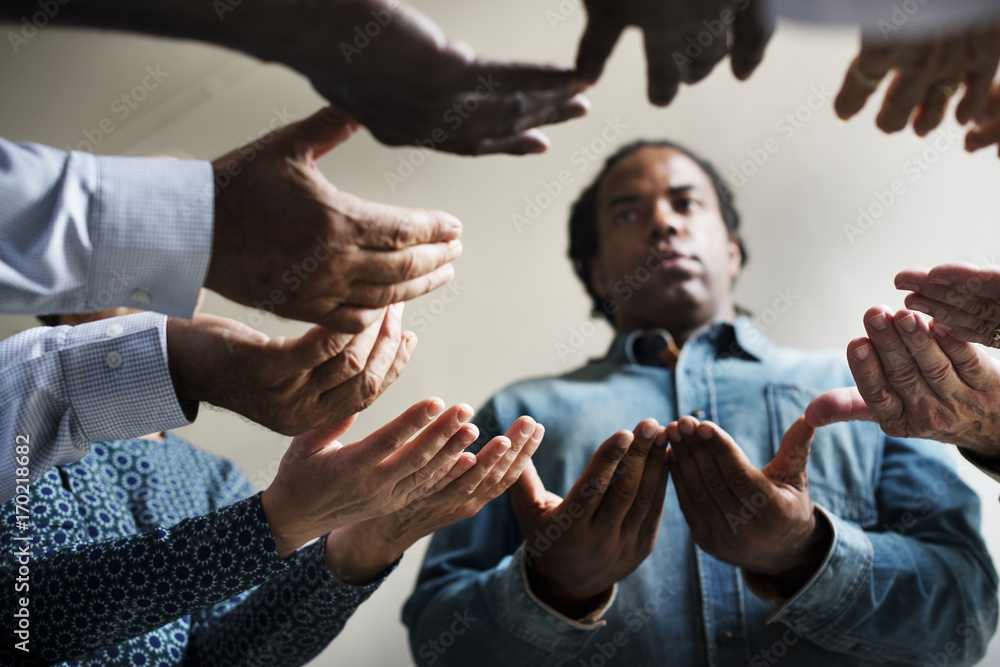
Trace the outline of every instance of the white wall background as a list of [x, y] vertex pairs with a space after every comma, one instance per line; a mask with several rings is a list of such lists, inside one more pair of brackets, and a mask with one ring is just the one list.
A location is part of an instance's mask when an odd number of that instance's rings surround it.
[[[434, 293], [408, 305], [403, 320], [421, 339], [404, 377], [359, 420], [353, 432], [359, 437], [429, 394], [478, 406], [492, 392], [517, 378], [566, 370], [603, 351], [611, 334], [588, 318], [588, 303], [565, 258], [567, 211], [572, 200], [600, 167], [577, 151], [588, 144], [603, 157], [620, 144], [641, 136], [678, 139], [713, 160], [727, 177], [739, 169], [752, 173], [737, 191], [751, 260], [738, 284], [738, 301], [766, 318], [767, 331], [778, 343], [806, 348], [839, 347], [863, 332], [861, 315], [871, 304], [903, 305], [891, 279], [902, 268], [957, 260], [1000, 264], [1000, 162], [993, 151], [967, 156], [953, 120], [942, 129], [943, 139], [918, 140], [908, 132], [887, 138], [874, 128], [874, 107], [847, 125], [835, 119], [831, 102], [858, 42], [852, 31], [824, 31], [785, 23], [769, 47], [765, 62], [749, 82], [739, 84], [723, 66], [697, 87], [684, 88], [672, 106], [662, 111], [647, 104], [639, 34], [628, 32], [590, 96], [593, 106], [589, 117], [548, 130], [554, 147], [542, 157], [469, 159], [432, 154], [393, 192], [383, 177], [411, 155], [410, 150], [384, 148], [364, 131], [319, 163], [336, 186], [374, 201], [447, 210], [463, 220], [465, 255], [458, 263], [453, 304]], [[49, 26], [14, 53], [6, 38], [0, 46], [0, 131], [6, 138], [74, 148], [106, 118], [115, 126], [94, 152], [214, 158], [261, 132], [277, 111], [300, 119], [323, 105], [306, 81], [287, 70], [200, 45], [92, 31], [64, 30]], [[510, 0], [500, 7], [482, 0], [425, 0], [418, 5], [451, 35], [494, 57], [571, 65], [585, 18], [578, 0]], [[395, 667], [411, 664], [399, 611], [412, 585], [424, 544], [413, 547], [401, 566], [314, 664]], [[231, 414], [203, 409], [197, 423], [179, 433], [206, 449], [235, 460], [260, 488], [270, 481], [287, 441]], [[964, 475], [984, 496], [984, 532], [995, 554], [1000, 555], [1000, 488], [964, 464]], [[252, 323], [271, 335], [301, 333], [306, 325], [267, 318], [259, 324], [254, 313], [211, 295], [203, 309]], [[898, 179], [906, 190], [863, 234], [850, 240], [844, 231]], [[141, 83], [148, 65], [169, 74], [126, 118], [116, 100]], [[574, 184], [550, 202], [541, 194], [563, 169], [571, 170]], [[526, 213], [526, 199], [543, 204], [541, 214], [528, 226], [517, 230], [511, 216]], [[796, 297], [788, 311], [772, 319], [766, 312], [781, 291]], [[779, 147], [760, 167], [746, 161], [770, 139]], [[1, 317], [0, 336], [33, 324], [29, 318]], [[598, 139], [610, 120], [625, 127], [611, 146]], [[570, 356], [557, 351], [583, 334], [586, 344]], [[1000, 645], [995, 641], [986, 665], [1000, 661]], [[929, 165], [922, 171], [911, 161], [922, 154]]]

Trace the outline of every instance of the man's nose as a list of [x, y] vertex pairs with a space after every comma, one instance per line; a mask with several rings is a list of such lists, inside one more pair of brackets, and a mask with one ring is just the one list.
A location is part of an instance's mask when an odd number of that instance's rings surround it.
[[653, 211], [652, 232], [654, 239], [665, 238], [681, 234], [685, 231], [686, 227], [684, 216], [675, 211], [669, 201], [662, 199], [657, 201]]

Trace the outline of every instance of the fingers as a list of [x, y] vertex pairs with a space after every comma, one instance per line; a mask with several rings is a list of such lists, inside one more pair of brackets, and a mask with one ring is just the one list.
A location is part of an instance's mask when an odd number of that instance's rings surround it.
[[338, 192], [341, 205], [339, 210], [353, 225], [355, 243], [358, 247], [373, 250], [398, 250], [423, 244], [444, 243], [457, 239], [461, 235], [462, 225], [455, 217], [442, 211], [423, 209], [409, 209], [364, 200], [345, 192]]
[[546, 490], [532, 461], [527, 459], [520, 476], [511, 488], [511, 508], [519, 523], [523, 526], [532, 524], [543, 510], [546, 497]]
[[914, 132], [921, 137], [925, 136], [938, 126], [944, 118], [951, 98], [938, 86], [933, 86], [927, 92], [926, 96], [915, 117], [913, 123]]
[[[660, 432], [659, 426], [654, 419], [645, 419], [638, 424], [633, 432], [633, 439], [628, 451], [618, 464], [614, 474], [614, 479], [604, 494], [593, 517], [593, 525], [620, 526], [633, 505], [638, 493], [656, 437]], [[647, 504], [651, 501], [651, 490], [647, 488], [647, 497], [643, 499]], [[642, 517], [633, 524], [640, 523]]]
[[455, 275], [454, 267], [449, 263], [425, 275], [398, 283], [392, 284], [356, 283], [352, 284], [347, 299], [348, 304], [354, 307], [371, 308], [376, 308], [413, 299], [428, 293], [451, 282]]
[[667, 446], [666, 428], [658, 428], [644, 465], [641, 477], [631, 505], [621, 523], [621, 531], [625, 533], [634, 531], [647, 524], [650, 515], [654, 514], [658, 517], [662, 511], [662, 495], [665, 489], [667, 473], [667, 466], [665, 457]]
[[397, 352], [397, 354], [383, 380], [380, 390], [380, 394], [382, 393], [397, 380], [407, 365], [418, 342], [417, 336], [412, 332], [408, 331], [404, 331], [402, 335], [402, 341]]
[[388, 385], [384, 381], [389, 369], [394, 366], [402, 343], [401, 326], [402, 304], [395, 304], [388, 308], [382, 326], [360, 373], [325, 392], [321, 398], [330, 411], [341, 409], [338, 404], [346, 401], [357, 407], [354, 411], [365, 409], [371, 405]]
[[816, 428], [839, 422], [852, 421], [877, 421], [856, 387], [846, 387], [827, 391], [814, 398], [807, 407], [805, 413], [805, 418], [809, 425]]
[[1000, 143], [1000, 117], [975, 128], [968, 133], [965, 142], [965, 149], [970, 152], [974, 152], [994, 144]]
[[328, 329], [349, 334], [359, 334], [369, 327], [382, 321], [385, 308], [369, 308], [346, 305], [340, 305], [322, 317], [315, 318], [318, 324]]
[[949, 264], [939, 266], [929, 271], [922, 269], [909, 269], [898, 274], [895, 282], [897, 288], [914, 292], [904, 299], [905, 305], [910, 309], [930, 315], [943, 324], [949, 326], [952, 335], [963, 340], [995, 346], [999, 343], [992, 338], [993, 331], [1000, 323], [1000, 271], [994, 268], [984, 268], [969, 264]]
[[[358, 268], [356, 278], [358, 285], [363, 286], [367, 283], [383, 286], [392, 285], [422, 277], [446, 266], [460, 257], [464, 248], [460, 240], [456, 239], [446, 243], [428, 243], [411, 246], [396, 250], [362, 250], [357, 257]], [[365, 300], [358, 300], [352, 291], [350, 304], [359, 305], [371, 305]], [[387, 305], [396, 301], [380, 304]], [[352, 285], [352, 289], [359, 288]]]
[[[445, 407], [444, 402], [438, 398], [429, 398], [416, 403], [399, 416], [355, 445], [364, 449], [362, 464], [373, 466], [378, 464], [394, 452], [398, 450], [418, 432], [444, 411]], [[411, 469], [407, 474], [413, 473]]]
[[[468, 495], [475, 495], [480, 506], [499, 496], [518, 481], [542, 439], [545, 429], [529, 417], [520, 417], [499, 440], [508, 442], [510, 446], [504, 451], [502, 456], [493, 462], [486, 460], [480, 471], [475, 469], [468, 474], [468, 478], [459, 481], [469, 487]], [[538, 492], [538, 487], [531, 487], [530, 492], [533, 496], [526, 499], [529, 505], [536, 503], [534, 494]], [[541, 497], [545, 497], [545, 489], [541, 487]]]
[[633, 439], [632, 431], [623, 430], [614, 434], [599, 447], [574, 485], [566, 495], [565, 502], [577, 502], [587, 507], [584, 516], [593, 516], [597, 505], [603, 497], [611, 483], [620, 462], [628, 451]]
[[487, 443], [473, 459], [473, 465], [460, 476], [443, 488], [441, 492], [460, 499], [467, 499], [475, 495], [484, 486], [483, 482], [500, 463], [512, 447], [511, 442], [505, 436], [498, 436]]
[[479, 437], [479, 430], [474, 424], [463, 423], [455, 434], [450, 437], [446, 443], [425, 468], [417, 471], [418, 479], [424, 479], [420, 484], [411, 494], [414, 500], [431, 495], [446, 487], [476, 465], [476, 455], [463, 451]]
[[576, 63], [576, 69], [580, 76], [591, 82], [596, 82], [602, 73], [606, 62], [613, 50], [625, 26], [621, 23], [600, 15], [595, 15], [593, 9], [587, 9], [590, 14], [585, 31], [580, 41]]
[[973, 119], [978, 117], [985, 112], [990, 100], [992, 81], [996, 71], [995, 64], [992, 69], [988, 68], [979, 69], [967, 72], [965, 78], [965, 93], [956, 110], [956, 118], [960, 124], [964, 125]]
[[785, 433], [775, 457], [762, 469], [762, 473], [767, 477], [779, 483], [788, 484], [799, 490], [803, 490], [808, 487], [807, 466], [811, 445], [816, 429], [809, 423], [805, 417], [800, 417]]
[[[682, 78], [683, 72], [674, 61], [672, 43], [669, 39], [664, 39], [662, 33], [647, 30], [644, 34], [644, 44], [647, 62], [648, 88], [648, 96], [651, 103], [658, 106], [667, 106], [676, 95]], [[706, 60], [697, 65], [700, 71], [707, 66], [709, 71], [714, 62], [708, 65]], [[694, 60], [687, 67], [695, 66]], [[719, 41], [714, 39], [713, 44]]]
[[303, 120], [292, 124], [283, 132], [283, 139], [292, 142], [296, 153], [310, 159], [315, 160], [349, 138], [360, 126], [355, 120], [345, 113], [331, 106], [323, 109]]
[[863, 41], [861, 50], [858, 56], [849, 67], [834, 103], [835, 111], [840, 119], [848, 120], [858, 113], [865, 105], [870, 97], [878, 89], [878, 82], [884, 78], [892, 66], [892, 52], [883, 46], [874, 46]]
[[[322, 393], [341, 385], [356, 376], [364, 370], [382, 330], [390, 309], [382, 308], [382, 318], [354, 336], [331, 332], [324, 327], [316, 327], [309, 331], [296, 345], [302, 349], [301, 355], [304, 367], [313, 367], [311, 378], [317, 392]], [[399, 314], [395, 312], [394, 317], [398, 318]]]
[[960, 391], [963, 383], [956, 373], [951, 360], [941, 348], [936, 339], [931, 335], [928, 323], [924, 318], [920, 318], [914, 313], [904, 309], [897, 312], [893, 318], [897, 331], [910, 353], [920, 372], [925, 383], [937, 397], [947, 399]]
[[[394, 492], [405, 494], [411, 501], [433, 487], [452, 467], [459, 451], [440, 455], [450, 442], [453, 449], [469, 437], [468, 431], [461, 437], [453, 439], [475, 412], [466, 404], [459, 404], [447, 410], [434, 420], [431, 424], [396, 451], [385, 458], [383, 465], [393, 477], [400, 480], [395, 486]], [[467, 444], [474, 442], [474, 436]]]
[[918, 73], [914, 74], [907, 70], [899, 73], [892, 82], [886, 93], [882, 106], [876, 118], [876, 124], [878, 128], [887, 133], [893, 133], [904, 129], [907, 125], [917, 106], [926, 98], [929, 88], [925, 77]]
[[995, 389], [1000, 383], [1000, 374], [997, 367], [981, 348], [975, 345], [955, 338], [936, 323], [932, 323], [931, 330], [942, 350], [952, 362], [956, 373], [962, 381], [976, 391], [989, 391]]
[[348, 417], [331, 424], [317, 428], [297, 436], [292, 441], [287, 452], [300, 458], [305, 458], [336, 443], [336, 440], [344, 435], [356, 420], [358, 414], [353, 414]]
[[768, 3], [756, 0], [744, 9], [737, 12], [733, 28], [733, 41], [730, 51], [731, 65], [733, 73], [740, 80], [747, 80], [763, 59], [766, 47], [775, 29], [775, 17]]

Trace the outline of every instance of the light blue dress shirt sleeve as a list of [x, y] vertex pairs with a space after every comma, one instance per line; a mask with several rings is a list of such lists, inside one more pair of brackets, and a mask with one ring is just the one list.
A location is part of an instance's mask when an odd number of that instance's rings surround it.
[[31, 315], [94, 311], [121, 306], [150, 310], [178, 317], [191, 317], [209, 265], [213, 228], [214, 198], [212, 167], [208, 162], [150, 158], [101, 157], [79, 152], [66, 152], [35, 144], [9, 142], [0, 138], [0, 308], [4, 312]]
[[182, 405], [176, 397], [168, 368], [166, 340], [166, 315], [143, 313], [72, 326], [34, 328], [0, 342], [0, 395], [5, 403], [0, 419], [0, 503], [27, 492], [25, 486], [53, 466], [78, 461], [88, 452], [90, 442], [129, 438], [188, 425], [197, 413], [197, 403]]

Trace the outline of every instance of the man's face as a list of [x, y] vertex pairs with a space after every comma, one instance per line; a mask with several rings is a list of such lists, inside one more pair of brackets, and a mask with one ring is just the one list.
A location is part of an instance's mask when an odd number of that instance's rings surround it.
[[735, 315], [730, 287], [740, 269], [741, 257], [736, 239], [731, 239], [723, 221], [714, 186], [705, 172], [686, 154], [669, 148], [646, 147], [621, 160], [603, 179], [596, 196], [599, 254], [589, 263], [593, 282], [601, 298], [612, 299], [618, 308], [613, 318], [619, 332], [662, 327], [683, 339], [696, 330], [719, 320], [731, 320]]

